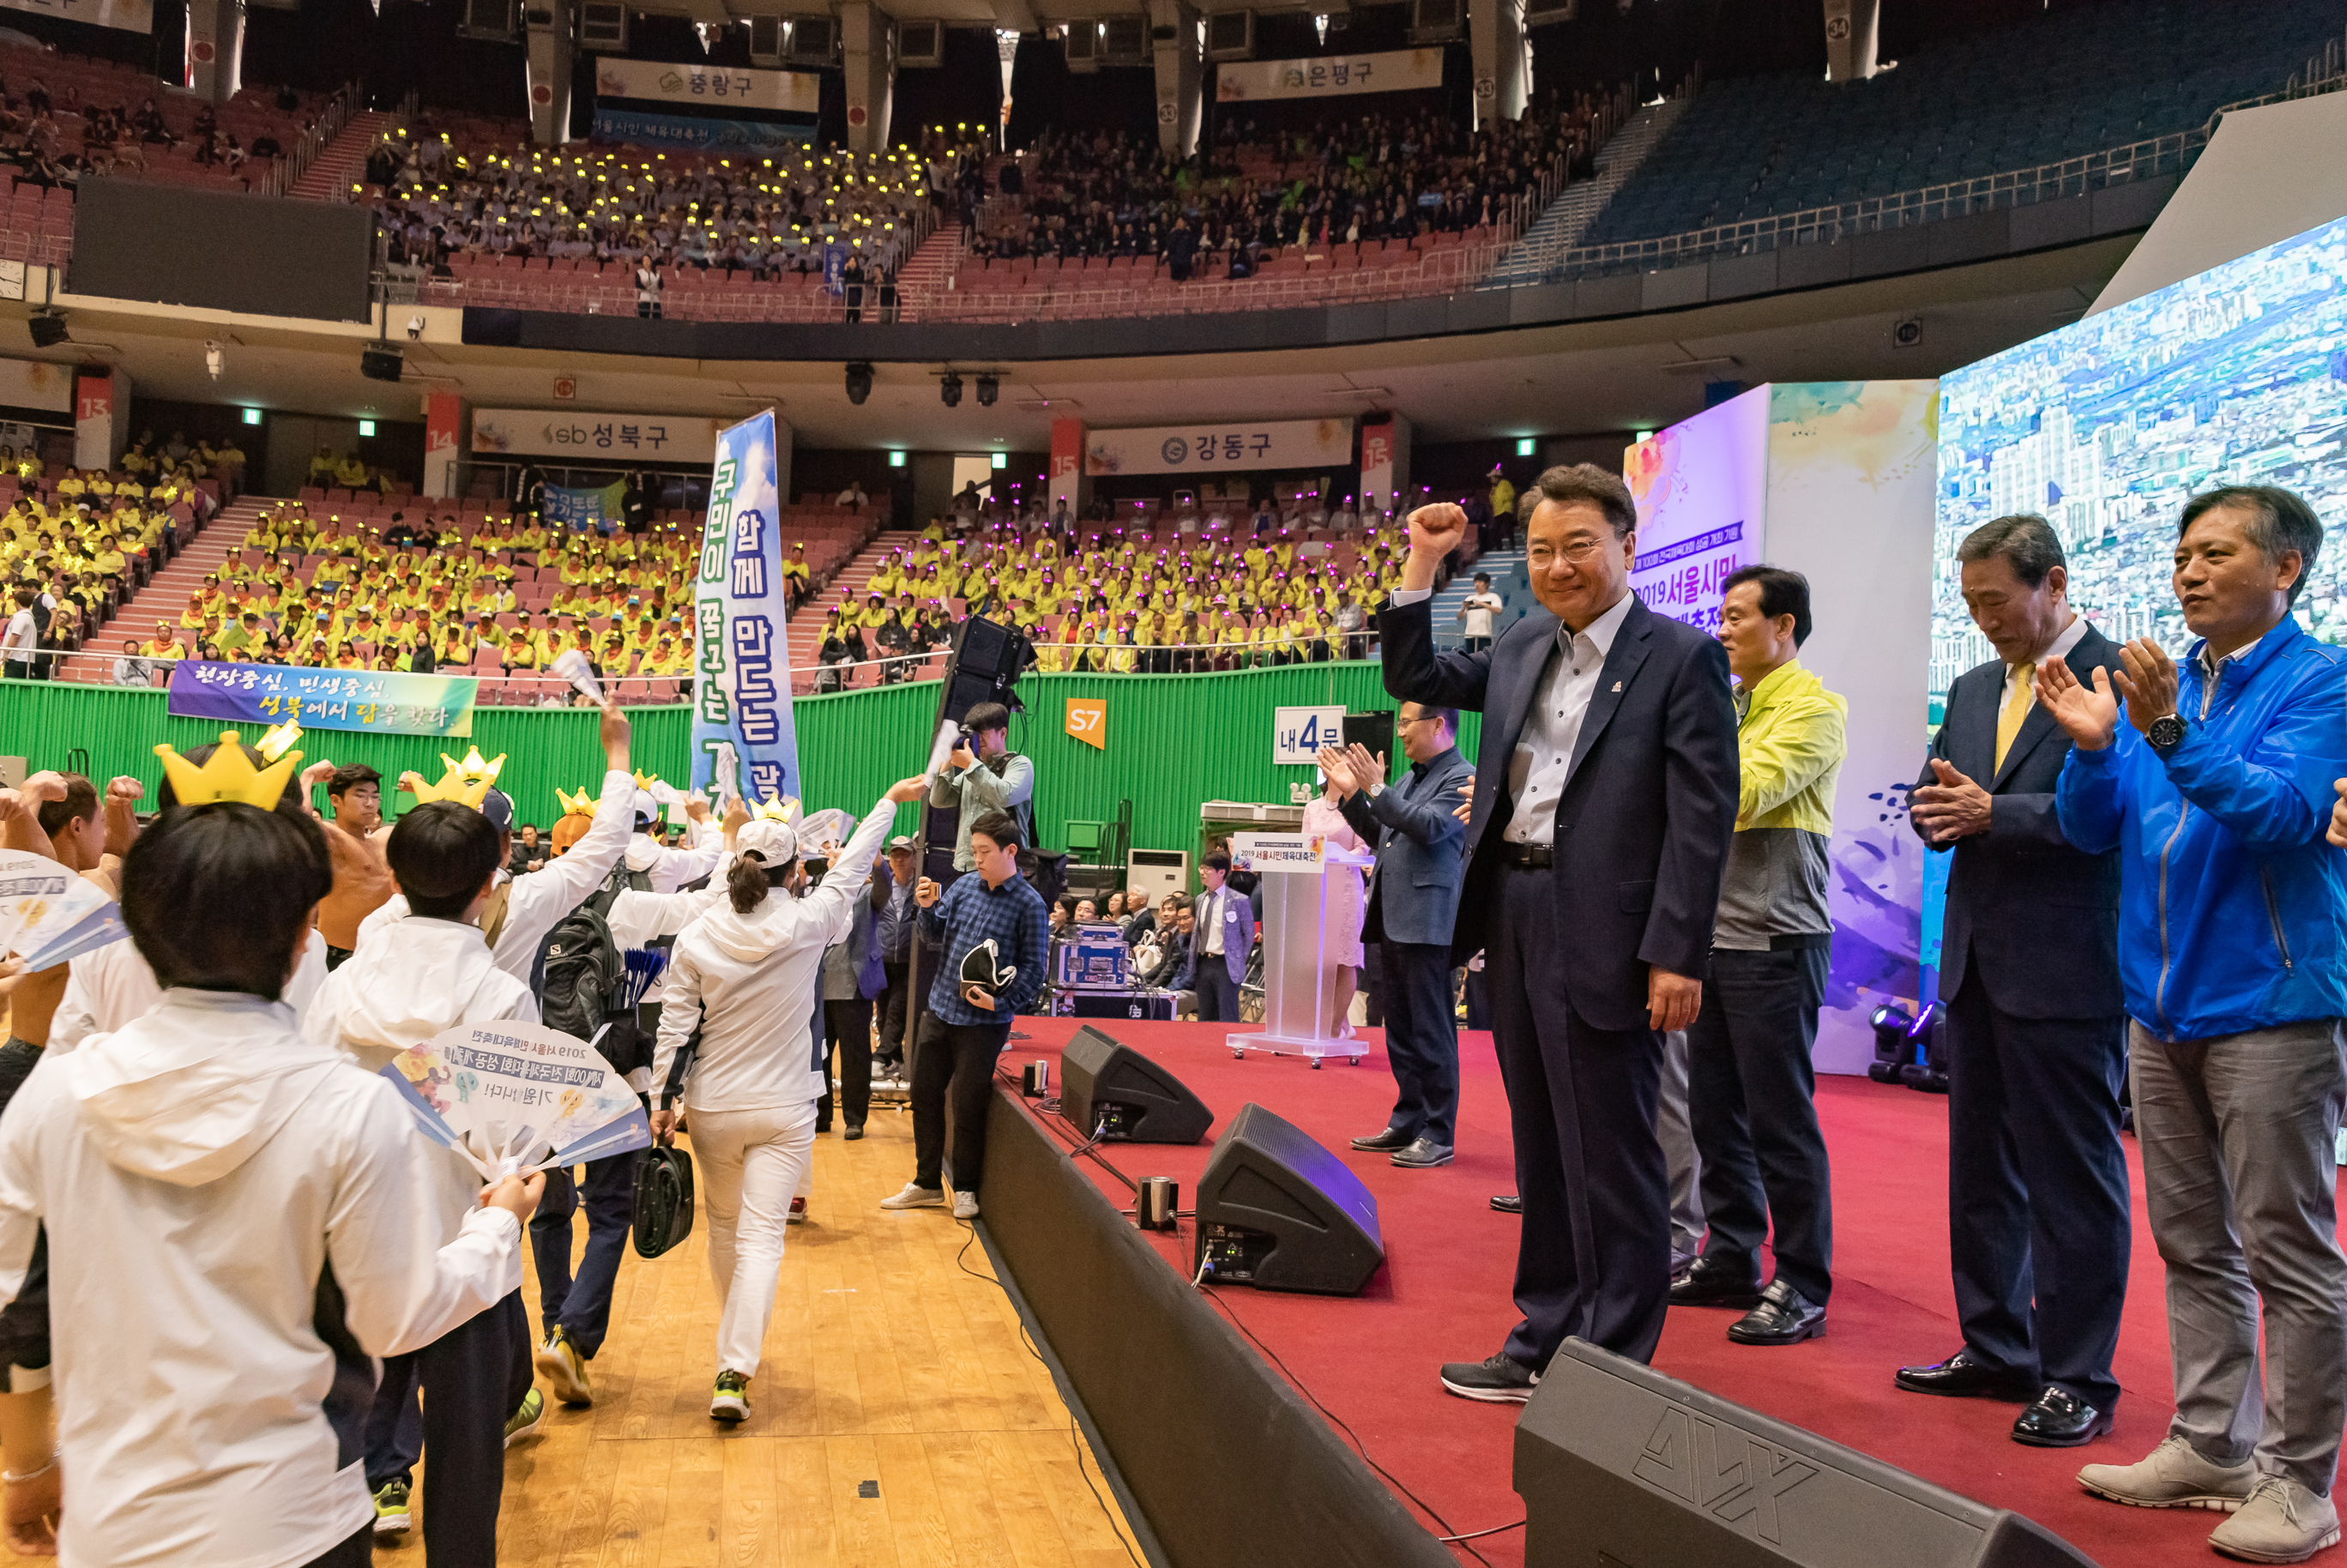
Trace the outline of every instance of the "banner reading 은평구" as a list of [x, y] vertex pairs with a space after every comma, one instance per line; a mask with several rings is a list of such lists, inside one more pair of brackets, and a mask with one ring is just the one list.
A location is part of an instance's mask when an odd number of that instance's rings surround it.
[[719, 433], [708, 513], [696, 578], [692, 785], [716, 803], [742, 794], [754, 801], [800, 794], [784, 619], [786, 584], [781, 573], [774, 417], [769, 410]]

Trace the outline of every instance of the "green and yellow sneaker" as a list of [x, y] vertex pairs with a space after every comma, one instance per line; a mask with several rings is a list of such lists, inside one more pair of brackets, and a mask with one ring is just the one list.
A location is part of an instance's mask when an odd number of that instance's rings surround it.
[[505, 1426], [504, 1447], [510, 1448], [518, 1441], [534, 1433], [543, 1422], [546, 1408], [544, 1395], [533, 1387]]
[[746, 1389], [750, 1379], [743, 1374], [727, 1369], [716, 1377], [710, 1409], [711, 1419], [730, 1423], [743, 1421], [750, 1414], [750, 1409], [746, 1398]]
[[585, 1358], [559, 1325], [550, 1332], [543, 1347], [534, 1354], [535, 1369], [547, 1378], [558, 1399], [566, 1405], [592, 1406], [593, 1397]]
[[377, 1535], [388, 1535], [406, 1532], [411, 1527], [410, 1497], [410, 1481], [394, 1479], [375, 1490], [373, 1495], [375, 1512], [374, 1531]]

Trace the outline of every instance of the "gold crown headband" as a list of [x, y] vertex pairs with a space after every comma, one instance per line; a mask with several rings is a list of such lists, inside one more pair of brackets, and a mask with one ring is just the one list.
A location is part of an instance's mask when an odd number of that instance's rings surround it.
[[795, 797], [769, 796], [753, 815], [755, 818], [784, 823], [792, 821], [798, 814], [801, 802]]
[[475, 744], [461, 762], [440, 753], [446, 771], [436, 784], [427, 784], [416, 774], [411, 786], [419, 802], [454, 801], [477, 810], [497, 779], [506, 759], [504, 753], [492, 762], [485, 760]]
[[283, 723], [266, 732], [256, 746], [267, 762], [275, 763], [301, 738], [303, 733], [297, 722], [290, 719]]
[[246, 753], [237, 731], [222, 730], [219, 747], [200, 768], [179, 753], [166, 743], [154, 747], [179, 804], [186, 806], [233, 800], [265, 810], [274, 809], [302, 753], [292, 751], [264, 769], [255, 769]]
[[557, 786], [558, 800], [565, 815], [593, 815], [598, 809], [598, 799], [583, 789], [574, 794], [565, 792], [560, 786]]

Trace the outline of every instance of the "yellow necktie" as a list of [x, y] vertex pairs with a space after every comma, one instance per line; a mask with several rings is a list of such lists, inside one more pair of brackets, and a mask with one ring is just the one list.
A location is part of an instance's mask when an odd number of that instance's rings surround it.
[[2019, 668], [2011, 692], [1999, 714], [1995, 740], [1994, 766], [2001, 770], [2008, 752], [2032, 705], [2034, 695], [2034, 665], [2024, 664]]

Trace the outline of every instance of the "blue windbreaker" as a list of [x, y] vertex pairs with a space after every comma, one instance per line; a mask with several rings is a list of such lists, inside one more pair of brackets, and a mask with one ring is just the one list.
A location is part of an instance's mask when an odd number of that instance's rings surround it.
[[2056, 812], [2065, 838], [2088, 854], [2121, 849], [2120, 964], [2127, 1013], [2163, 1040], [2194, 1040], [2347, 1013], [2347, 852], [2325, 843], [2336, 778], [2347, 777], [2347, 651], [2316, 641], [2294, 618], [2286, 618], [2239, 659], [2222, 663], [2205, 721], [2199, 643], [2180, 664], [2178, 710], [2188, 722], [2187, 739], [2164, 761], [2122, 715], [2115, 744], [2095, 753], [2073, 748], [2057, 784]]

